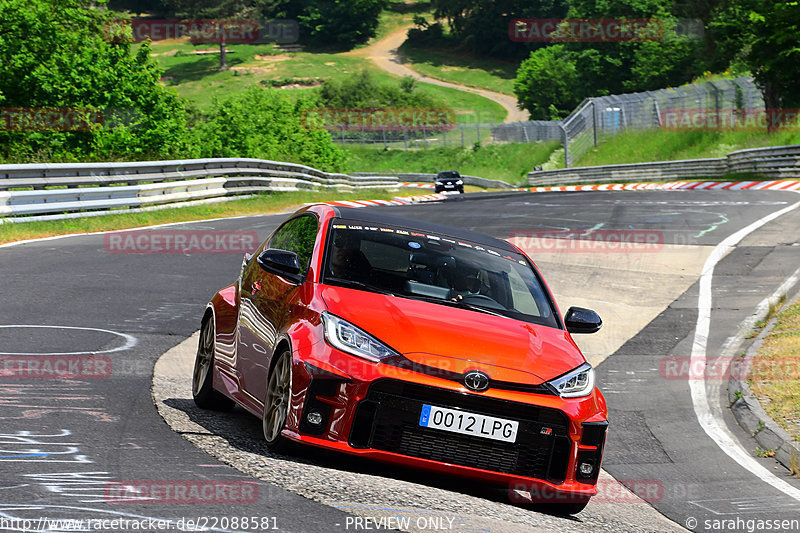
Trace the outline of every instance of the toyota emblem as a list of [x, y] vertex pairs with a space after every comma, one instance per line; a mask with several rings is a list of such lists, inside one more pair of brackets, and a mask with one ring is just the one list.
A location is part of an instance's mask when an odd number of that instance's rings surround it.
[[479, 392], [487, 390], [489, 387], [490, 379], [488, 375], [480, 371], [469, 371], [464, 376], [463, 382], [468, 389]]

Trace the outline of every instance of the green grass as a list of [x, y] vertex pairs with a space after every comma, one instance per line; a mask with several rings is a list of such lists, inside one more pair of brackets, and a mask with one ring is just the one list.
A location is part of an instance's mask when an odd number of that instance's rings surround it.
[[761, 401], [767, 413], [788, 431], [796, 439], [800, 440], [800, 421], [797, 416], [800, 411], [800, 340], [800, 303], [796, 303], [778, 314], [776, 324], [766, 337], [753, 361], [753, 370], [748, 379], [754, 393]]
[[419, 194], [419, 190], [403, 189], [399, 192], [382, 189], [364, 189], [356, 192], [278, 192], [257, 195], [253, 198], [217, 203], [134, 213], [117, 212], [109, 215], [59, 220], [16, 223], [5, 223], [0, 225], [0, 243], [67, 234], [113, 230], [177, 222], [181, 222], [246, 215], [252, 215], [285, 212], [297, 208], [306, 203], [329, 201], [333, 200], [376, 199], [388, 200], [396, 196], [407, 196]]
[[[366, 69], [381, 83], [397, 85], [400, 79], [379, 69], [368, 59], [349, 54], [300, 52], [280, 53], [275, 50], [274, 45], [258, 45], [232, 44], [227, 47], [233, 52], [226, 57], [230, 70], [218, 71], [218, 54], [203, 56], [189, 54], [195, 48], [189, 43], [162, 41], [153, 44], [153, 50], [159, 63], [164, 69], [164, 83], [175, 88], [181, 96], [193, 102], [201, 109], [208, 109], [215, 98], [221, 98], [273, 79], [330, 79], [339, 81]], [[477, 95], [457, 90], [425, 84], [418, 84], [418, 91], [429, 95], [455, 110], [458, 122], [503, 122], [507, 113], [499, 104]], [[286, 89], [287, 94], [295, 95], [312, 93], [316, 89]], [[205, 45], [196, 49], [214, 49]]]
[[360, 48], [367, 45], [386, 36], [399, 28], [412, 24], [414, 15], [429, 15], [431, 12], [431, 2], [428, 0], [418, 1], [413, 0], [409, 2], [399, 1], [391, 1], [379, 17], [379, 23], [375, 36], [367, 44], [356, 46]]
[[440, 80], [488, 90], [513, 96], [513, 85], [518, 64], [509, 62], [481, 58], [468, 54], [445, 50], [413, 47], [405, 43], [399, 50], [400, 54], [410, 61], [414, 70], [426, 76]]
[[732, 151], [750, 148], [796, 144], [800, 143], [800, 131], [788, 131], [772, 134], [753, 132], [683, 132], [652, 130], [627, 132], [601, 140], [598, 146], [591, 149], [578, 160], [573, 161], [573, 166], [589, 166], [657, 161], [723, 157]]
[[499, 144], [484, 146], [476, 150], [456, 148], [432, 148], [421, 150], [384, 150], [374, 147], [360, 147], [348, 146], [345, 150], [348, 157], [346, 167], [348, 172], [406, 172], [435, 173], [442, 170], [457, 170], [463, 174], [502, 180], [512, 184], [524, 184], [528, 173], [536, 166], [548, 160], [552, 151], [558, 147], [558, 143], [544, 143], [512, 144]]

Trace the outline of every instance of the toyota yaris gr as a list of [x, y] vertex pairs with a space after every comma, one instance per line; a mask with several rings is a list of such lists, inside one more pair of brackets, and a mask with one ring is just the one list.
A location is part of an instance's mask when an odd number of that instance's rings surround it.
[[283, 451], [293, 441], [401, 465], [437, 471], [503, 487], [524, 487], [533, 494], [547, 494], [562, 512], [579, 512], [595, 493], [607, 427], [606, 402], [594, 382], [594, 373], [570, 335], [599, 330], [602, 321], [592, 310], [571, 308], [563, 319], [535, 264], [509, 242], [462, 230], [355, 209], [313, 204], [295, 213], [267, 238], [252, 256], [246, 255], [237, 280], [214, 295], [203, 316], [193, 379], [193, 395], [198, 407], [223, 410], [237, 404], [263, 420], [263, 432], [270, 450]]

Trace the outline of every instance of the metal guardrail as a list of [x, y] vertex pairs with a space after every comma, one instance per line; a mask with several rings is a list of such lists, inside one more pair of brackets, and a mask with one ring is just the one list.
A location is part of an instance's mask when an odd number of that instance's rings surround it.
[[302, 165], [254, 159], [204, 159], [146, 162], [0, 165], [0, 215], [9, 216], [130, 208], [271, 191], [312, 190], [323, 188], [349, 189], [360, 188], [396, 188], [399, 180], [391, 177], [350, 176], [345, 174], [328, 173]]
[[528, 174], [528, 183], [533, 186], [622, 182], [675, 180], [689, 180], [698, 178], [719, 179], [738, 174], [750, 175], [775, 180], [800, 178], [800, 145], [750, 149], [732, 152], [725, 157], [704, 159], [609, 165], [592, 167], [584, 167], [532, 172]]
[[[416, 182], [433, 184], [437, 174], [417, 173], [350, 173], [354, 177], [365, 177], [376, 178], [385, 177], [389, 179], [396, 179], [402, 182]], [[495, 188], [506, 189], [518, 187], [500, 180], [495, 180], [474, 176], [461, 174], [461, 177], [465, 184], [469, 185], [473, 185], [485, 188]]]

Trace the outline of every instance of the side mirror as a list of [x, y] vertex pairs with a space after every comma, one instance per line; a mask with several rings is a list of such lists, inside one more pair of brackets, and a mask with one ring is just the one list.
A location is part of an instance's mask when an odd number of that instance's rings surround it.
[[568, 332], [575, 334], [587, 334], [594, 333], [601, 329], [602, 325], [602, 321], [598, 314], [592, 310], [579, 307], [571, 307], [567, 312], [565, 316], [565, 325]]
[[301, 281], [299, 260], [296, 253], [289, 251], [274, 249], [266, 249], [257, 258], [258, 265], [266, 271], [279, 275], [298, 283]]

